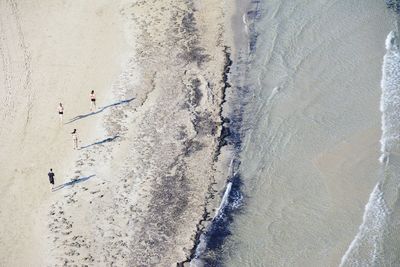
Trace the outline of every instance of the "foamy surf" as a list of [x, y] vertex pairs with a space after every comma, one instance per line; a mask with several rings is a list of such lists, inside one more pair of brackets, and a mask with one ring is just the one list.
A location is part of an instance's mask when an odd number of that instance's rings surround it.
[[213, 257], [211, 259], [207, 254], [207, 250], [212, 250], [217, 248], [222, 243], [225, 236], [229, 234], [228, 225], [230, 219], [230, 214], [239, 207], [242, 201], [242, 196], [239, 190], [239, 178], [237, 170], [239, 162], [233, 157], [230, 162], [229, 171], [229, 176], [221, 202], [212, 219], [210, 224], [207, 228], [201, 235], [193, 257], [190, 263], [190, 267], [214, 266], [214, 263], [218, 261], [218, 259]]
[[382, 249], [379, 245], [380, 241], [382, 238], [382, 231], [387, 213], [387, 209], [383, 199], [381, 189], [380, 190], [381, 185], [377, 184], [374, 189], [365, 208], [365, 212], [363, 216], [363, 221], [356, 236], [349, 247], [342, 259], [340, 266], [368, 266], [377, 261], [380, 249]]
[[400, 56], [397, 35], [395, 32], [390, 32], [386, 40], [386, 47], [387, 51], [383, 61], [381, 86], [382, 90], [380, 109], [382, 113], [382, 136], [380, 141], [381, 145], [381, 154], [380, 161], [382, 165], [382, 169], [380, 181], [375, 187], [365, 208], [362, 223], [357, 234], [342, 258], [340, 266], [394, 266], [393, 264], [399, 263], [398, 254], [395, 253], [398, 249], [399, 244], [394, 236], [398, 234], [398, 229], [399, 214], [397, 214], [399, 194], [397, 188], [399, 184], [400, 162], [398, 157], [400, 136], [400, 121], [399, 117], [400, 111]]
[[397, 40], [394, 32], [390, 32], [386, 40], [386, 45], [387, 53], [384, 58], [382, 73], [382, 82], [381, 80], [382, 93], [380, 107], [382, 114], [382, 137], [380, 141], [381, 145], [381, 155], [380, 160], [383, 164], [388, 153], [395, 150], [398, 150], [398, 143], [400, 136], [399, 130], [400, 128], [400, 122], [397, 111], [399, 111], [400, 107], [399, 82], [400, 80], [400, 58]]

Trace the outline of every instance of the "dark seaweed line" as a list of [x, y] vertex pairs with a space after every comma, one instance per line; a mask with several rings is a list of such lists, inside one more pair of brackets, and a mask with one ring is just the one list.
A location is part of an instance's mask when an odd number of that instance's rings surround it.
[[[227, 177], [226, 186], [231, 182], [231, 190], [228, 195], [228, 199], [226, 205], [221, 208], [216, 217], [207, 219], [212, 223], [200, 234], [204, 234], [206, 239], [206, 249], [202, 255], [194, 255], [193, 259], [198, 256], [205, 266], [218, 266], [222, 265], [222, 260], [221, 253], [215, 253], [208, 256], [209, 252], [218, 252], [221, 248], [226, 238], [231, 234], [229, 226], [233, 220], [234, 212], [239, 210], [235, 207], [231, 206], [234, 201], [242, 198], [240, 189], [242, 184], [238, 170], [240, 165], [239, 152], [241, 151], [242, 143], [241, 127], [242, 123], [243, 105], [240, 104], [235, 107], [229, 117], [222, 116], [223, 105], [226, 101], [227, 90], [233, 88], [229, 82], [229, 76], [233, 62], [232, 61], [229, 47], [225, 47], [225, 66], [223, 76], [224, 85], [223, 90], [220, 113], [219, 115], [223, 123], [215, 155], [214, 161], [216, 162], [223, 146], [229, 146], [233, 151], [232, 159], [230, 168], [231, 170]], [[240, 95], [241, 88], [235, 88], [240, 90], [232, 93]], [[221, 193], [225, 193], [227, 188]]]
[[[214, 218], [205, 233], [207, 237], [206, 252], [200, 257], [205, 266], [223, 266], [223, 253], [221, 253], [222, 246], [227, 237], [231, 235], [230, 226], [234, 219], [234, 216], [241, 211], [244, 207], [242, 202], [243, 196], [241, 189], [242, 185], [242, 181], [239, 169], [241, 163], [240, 158], [240, 154], [242, 147], [242, 141], [246, 130], [243, 127], [243, 123], [244, 109], [249, 103], [251, 92], [253, 89], [251, 85], [240, 85], [240, 83], [235, 83], [235, 90], [231, 93], [236, 97], [228, 103], [232, 109], [228, 118], [224, 118], [221, 114], [220, 116], [223, 122], [223, 127], [220, 135], [218, 154], [220, 151], [221, 147], [227, 145], [233, 148], [233, 153], [231, 171], [228, 177], [227, 184], [231, 183], [231, 189], [229, 193], [226, 205], [219, 211], [219, 215]], [[256, 23], [261, 17], [261, 0], [251, 0], [248, 11], [246, 15], [250, 21], [249, 27], [250, 33], [248, 43], [248, 54], [244, 56], [246, 61], [235, 63], [235, 68], [239, 68], [235, 72], [245, 76], [247, 75], [248, 67], [251, 62], [254, 58], [258, 36], [256, 28]], [[231, 72], [232, 63], [227, 47], [225, 50], [226, 59], [226, 63], [223, 77], [224, 81], [223, 102], [226, 102], [226, 92], [231, 86], [228, 82], [228, 76]], [[208, 252], [214, 252], [207, 256]], [[235, 205], [239, 201], [239, 206]]]
[[[177, 266], [184, 266], [185, 263], [189, 263], [196, 258], [196, 250], [201, 241], [201, 237], [204, 233], [209, 239], [207, 242], [207, 249], [217, 249], [222, 245], [224, 238], [230, 234], [225, 224], [224, 225], [220, 224], [226, 221], [222, 221], [218, 218], [212, 218], [207, 210], [207, 207], [210, 199], [214, 198], [214, 193], [213, 184], [210, 184], [208, 191], [208, 196], [205, 202], [204, 212], [202, 217], [196, 227], [196, 232], [194, 244], [190, 252], [190, 256], [184, 261], [177, 263]], [[231, 86], [227, 79], [232, 65], [232, 61], [230, 57], [229, 47], [225, 47], [224, 51], [225, 55], [225, 63], [223, 75], [223, 83], [224, 85], [222, 89], [221, 104], [219, 114], [222, 123], [222, 127], [215, 152], [214, 159], [214, 163], [216, 163], [221, 152], [221, 147], [231, 144], [236, 152], [240, 150], [241, 144], [241, 138], [238, 132], [239, 128], [234, 130], [231, 126], [231, 120], [222, 116], [222, 107], [226, 100], [226, 92]], [[239, 175], [228, 176], [228, 182], [232, 182], [233, 186], [231, 192], [240, 192], [239, 188], [241, 184]], [[238, 159], [234, 160], [233, 168], [237, 170], [240, 163]], [[212, 260], [206, 260], [207, 265], [213, 265]], [[210, 226], [205, 229], [204, 224], [211, 222]], [[225, 214], [226, 206], [222, 212]], [[228, 199], [228, 203], [230, 203], [232, 199]]]
[[[226, 137], [227, 139], [229, 131], [225, 125], [226, 119], [222, 115], [222, 106], [226, 101], [226, 90], [232, 86], [228, 82], [228, 74], [233, 61], [230, 58], [229, 48], [225, 47], [224, 51], [225, 55], [225, 63], [223, 75], [223, 81], [224, 85], [222, 89], [221, 103], [220, 106], [219, 115], [223, 124], [222, 127], [218, 141], [217, 147], [215, 151], [214, 158], [214, 162], [216, 162], [220, 153], [222, 147], [227, 144]], [[189, 263], [195, 258], [196, 254], [196, 250], [200, 242], [200, 238], [205, 230], [203, 225], [206, 223], [211, 221], [212, 219], [207, 209], [208, 204], [209, 200], [214, 198], [214, 193], [213, 184], [210, 184], [208, 191], [208, 196], [206, 197], [203, 215], [196, 226], [196, 232], [193, 246], [190, 251], [190, 256], [184, 261], [176, 263], [178, 267], [184, 266], [185, 263]]]
[[[238, 103], [230, 103], [233, 109], [228, 119], [222, 116], [223, 105], [226, 101], [226, 94], [231, 85], [228, 81], [228, 76], [231, 71], [232, 63], [229, 47], [225, 47], [224, 52], [226, 57], [223, 75], [223, 80], [224, 86], [222, 90], [221, 104], [219, 115], [222, 122], [222, 127], [218, 141], [218, 145], [215, 152], [214, 163], [218, 160], [222, 147], [228, 145], [233, 148], [232, 167], [232, 171], [227, 179], [227, 185], [231, 182], [231, 190], [228, 196], [228, 200], [226, 204], [219, 213], [219, 215], [211, 219], [210, 214], [207, 210], [205, 205], [203, 216], [197, 225], [197, 229], [193, 248], [191, 250], [190, 257], [184, 261], [177, 263], [177, 266], [184, 266], [184, 263], [189, 263], [197, 257], [196, 252], [201, 240], [201, 235], [206, 234], [206, 249], [200, 257], [205, 266], [219, 266], [223, 265], [222, 253], [214, 253], [215, 255], [207, 256], [207, 252], [218, 252], [221, 248], [227, 236], [231, 234], [229, 226], [233, 221], [234, 215], [242, 209], [231, 205], [243, 198], [241, 191], [242, 182], [239, 169], [241, 163], [239, 155], [242, 147], [242, 139], [244, 134], [242, 128], [244, 108], [248, 103], [248, 95], [252, 89], [251, 85], [245, 86], [235, 86], [235, 90], [234, 94]], [[250, 34], [248, 43], [249, 53], [245, 56], [247, 59], [247, 65], [252, 61], [255, 53], [258, 34], [255, 25], [261, 16], [261, 5], [260, 0], [250, 0], [249, 8], [247, 15], [251, 22], [249, 26]], [[210, 185], [209, 192], [209, 196], [206, 200], [207, 205], [209, 199], [214, 197], [212, 185]], [[212, 222], [207, 228], [203, 227], [204, 223]], [[247, 71], [245, 67], [243, 75], [246, 75]]]

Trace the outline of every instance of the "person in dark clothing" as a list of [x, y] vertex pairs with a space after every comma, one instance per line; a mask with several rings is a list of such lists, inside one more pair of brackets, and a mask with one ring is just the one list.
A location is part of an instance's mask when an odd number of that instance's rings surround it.
[[55, 174], [54, 174], [52, 169], [51, 168], [49, 174], [48, 172], [49, 181], [52, 187], [52, 191], [54, 188], [54, 178]]

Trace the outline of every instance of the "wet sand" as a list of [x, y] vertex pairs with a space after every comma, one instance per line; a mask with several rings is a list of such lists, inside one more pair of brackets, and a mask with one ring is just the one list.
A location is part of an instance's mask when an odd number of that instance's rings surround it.
[[[206, 0], [196, 3], [180, 1], [135, 1], [68, 3], [61, 1], [2, 2], [0, 11], [2, 38], [0, 44], [3, 70], [1, 78], [7, 91], [1, 91], [3, 125], [0, 135], [6, 145], [1, 148], [1, 220], [0, 264], [7, 266], [67, 266], [74, 265], [115, 266], [169, 266], [190, 260], [197, 232], [205, 226], [208, 216], [219, 203], [218, 191], [224, 182], [224, 163], [218, 163], [221, 117], [220, 113], [224, 86], [223, 75], [226, 58], [226, 38], [224, 34], [225, 13], [223, 3]], [[92, 114], [89, 110], [89, 90], [96, 90], [98, 110]], [[53, 168], [56, 174], [56, 190], [51, 193], [47, 178], [48, 168]], [[74, 128], [78, 129], [80, 150], [73, 151], [70, 133]], [[58, 101], [65, 105], [64, 125], [60, 125], [57, 110]]]

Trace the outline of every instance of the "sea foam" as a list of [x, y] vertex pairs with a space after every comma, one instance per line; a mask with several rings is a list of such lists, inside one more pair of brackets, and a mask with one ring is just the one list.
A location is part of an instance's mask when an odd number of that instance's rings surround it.
[[380, 246], [382, 238], [382, 229], [384, 228], [385, 218], [387, 214], [387, 208], [382, 196], [381, 185], [382, 184], [378, 183], [371, 194], [368, 202], [366, 205], [362, 223], [357, 234], [342, 258], [340, 266], [369, 266], [378, 260], [378, 256], [382, 248]]
[[380, 109], [382, 113], [381, 122], [382, 135], [380, 140], [381, 146], [381, 155], [379, 159], [381, 163], [382, 174], [378, 183], [371, 194], [368, 202], [365, 207], [362, 223], [357, 234], [342, 258], [340, 266], [381, 266], [384, 262], [384, 254], [385, 234], [388, 227], [392, 209], [385, 200], [392, 199], [390, 189], [392, 184], [396, 184], [398, 173], [393, 172], [393, 168], [388, 166], [391, 157], [398, 154], [399, 150], [400, 130], [400, 56], [396, 32], [390, 32], [385, 42], [387, 51], [383, 61], [381, 86], [382, 90], [380, 105]]
[[390, 32], [386, 40], [386, 46], [387, 52], [384, 58], [382, 73], [382, 78], [381, 82], [382, 92], [380, 107], [382, 114], [382, 136], [380, 141], [381, 145], [381, 155], [380, 160], [383, 164], [389, 153], [399, 151], [399, 146], [398, 142], [400, 139], [400, 121], [399, 117], [400, 107], [400, 58], [399, 49], [396, 36], [394, 32]]

